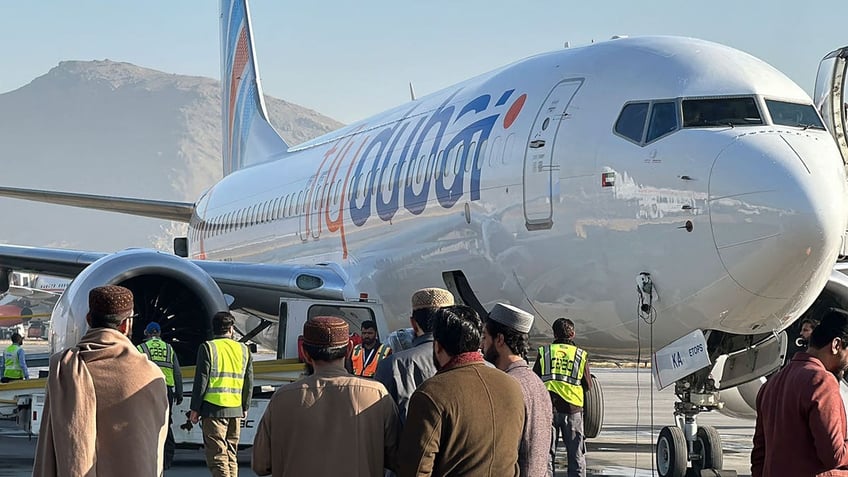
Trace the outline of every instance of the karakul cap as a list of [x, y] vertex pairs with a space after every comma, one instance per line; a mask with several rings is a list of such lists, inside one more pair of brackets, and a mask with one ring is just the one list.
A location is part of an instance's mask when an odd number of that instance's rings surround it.
[[412, 296], [411, 303], [413, 311], [425, 308], [438, 308], [455, 305], [454, 296], [447, 290], [440, 288], [425, 288], [415, 292]]
[[89, 294], [89, 307], [90, 313], [101, 316], [127, 314], [132, 312], [134, 307], [133, 300], [133, 293], [128, 289], [121, 286], [110, 285], [93, 288]]
[[534, 319], [533, 315], [516, 307], [507, 304], [497, 303], [492, 309], [489, 314], [489, 319], [493, 320], [521, 333], [529, 333], [532, 327]]
[[319, 316], [311, 319], [306, 322], [303, 327], [303, 343], [310, 345], [324, 347], [337, 347], [347, 345], [350, 339], [349, 332], [349, 326], [347, 322], [340, 318], [331, 316]]

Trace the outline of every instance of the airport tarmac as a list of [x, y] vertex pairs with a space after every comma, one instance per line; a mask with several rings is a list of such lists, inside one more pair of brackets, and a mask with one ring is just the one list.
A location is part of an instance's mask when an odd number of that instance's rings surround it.
[[[593, 369], [593, 373], [603, 385], [605, 400], [605, 418], [603, 430], [600, 436], [587, 442], [587, 463], [589, 476], [621, 476], [642, 477], [655, 475], [652, 449], [659, 430], [664, 426], [673, 424], [672, 410], [675, 398], [671, 387], [659, 392], [652, 387], [650, 370], [629, 368], [615, 369]], [[749, 462], [754, 426], [754, 422], [730, 418], [714, 412], [700, 415], [699, 423], [715, 426], [723, 439], [724, 455], [724, 468], [737, 471], [740, 476], [750, 475]], [[36, 441], [16, 429], [13, 421], [0, 420], [0, 477], [31, 476]], [[209, 475], [205, 467], [203, 450], [179, 449], [173, 467], [165, 473], [170, 476], [196, 476]], [[250, 469], [250, 449], [240, 451], [241, 476], [255, 476]], [[566, 452], [561, 448], [557, 455], [558, 475], [565, 475]], [[32, 352], [45, 351], [43, 343], [27, 341], [24, 348]], [[653, 434], [651, 430], [652, 389], [653, 393]]]

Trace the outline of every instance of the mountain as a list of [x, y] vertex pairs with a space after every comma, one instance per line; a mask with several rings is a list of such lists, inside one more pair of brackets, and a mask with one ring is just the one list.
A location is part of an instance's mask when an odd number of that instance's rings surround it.
[[[7, 186], [191, 202], [222, 176], [221, 153], [220, 82], [209, 78], [171, 74], [120, 62], [105, 61], [65, 61], [21, 88], [0, 95], [0, 184]], [[185, 226], [159, 220], [0, 198], [0, 243], [112, 251], [128, 247], [156, 247], [168, 249], [174, 233], [183, 235]], [[267, 96], [266, 103], [273, 124], [287, 142], [297, 144], [340, 127], [341, 123], [298, 105]]]

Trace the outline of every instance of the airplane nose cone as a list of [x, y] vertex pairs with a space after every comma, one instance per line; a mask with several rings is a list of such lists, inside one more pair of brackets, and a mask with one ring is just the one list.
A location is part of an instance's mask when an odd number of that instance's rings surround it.
[[709, 189], [710, 217], [715, 245], [723, 265], [730, 276], [739, 286], [760, 297], [782, 299], [790, 298], [801, 292], [800, 283], [805, 287], [823, 285], [839, 250], [846, 220], [845, 191], [845, 175], [842, 163], [830, 138], [821, 134], [770, 131], [746, 134], [739, 137], [716, 157], [710, 176]]

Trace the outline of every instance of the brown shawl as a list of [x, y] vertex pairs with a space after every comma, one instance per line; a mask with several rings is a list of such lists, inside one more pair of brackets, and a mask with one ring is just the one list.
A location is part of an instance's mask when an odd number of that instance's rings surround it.
[[166, 387], [161, 371], [133, 346], [125, 336], [116, 330], [105, 328], [93, 328], [84, 335], [76, 347], [55, 354], [51, 357], [46, 398], [33, 473], [33, 477], [88, 477], [120, 475], [124, 477], [148, 477], [162, 475], [163, 447], [167, 429], [168, 404]]

